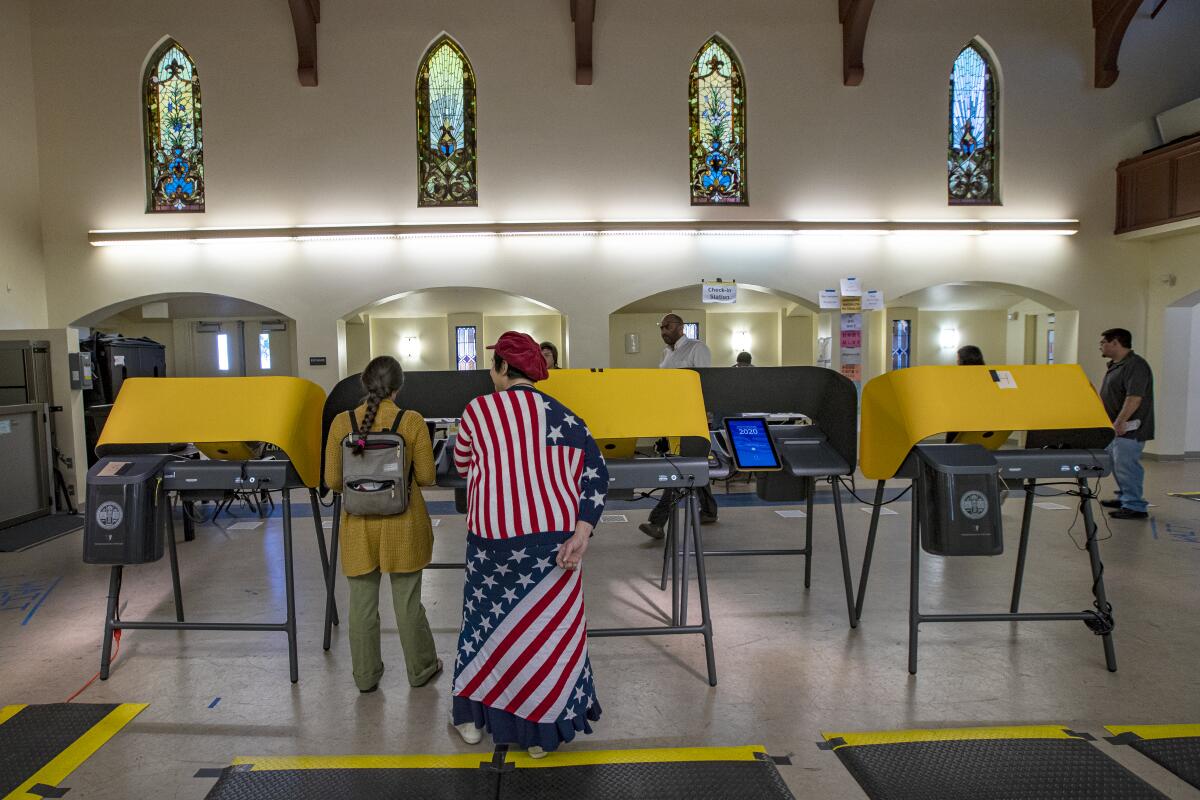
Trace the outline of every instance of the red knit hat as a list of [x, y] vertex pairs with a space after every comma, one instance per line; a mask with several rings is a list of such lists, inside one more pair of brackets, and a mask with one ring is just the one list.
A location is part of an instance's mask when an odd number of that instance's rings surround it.
[[507, 331], [499, 337], [495, 345], [485, 348], [493, 351], [509, 365], [519, 370], [535, 382], [546, 379], [549, 373], [539, 343], [527, 334], [514, 331]]

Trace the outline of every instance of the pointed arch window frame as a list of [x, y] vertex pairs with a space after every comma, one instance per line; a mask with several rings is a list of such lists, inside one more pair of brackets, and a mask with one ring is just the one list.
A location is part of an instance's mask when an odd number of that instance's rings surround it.
[[[478, 207], [478, 163], [476, 117], [477, 112], [476, 75], [470, 60], [461, 45], [448, 34], [441, 34], [426, 50], [418, 64], [415, 88], [417, 164], [417, 202], [419, 207]], [[461, 61], [463, 70], [462, 126], [461, 143], [454, 141], [454, 152], [446, 153], [442, 147], [449, 147], [449, 140], [441, 146], [432, 145], [429, 75], [430, 63], [443, 46], [449, 46]], [[450, 132], [443, 130], [441, 139], [445, 139]]]
[[[948, 98], [947, 139], [947, 190], [948, 206], [1002, 206], [999, 181], [1000, 169], [1000, 152], [999, 121], [1000, 91], [995, 58], [988, 47], [976, 36], [956, 54], [951, 66]], [[955, 111], [956, 90], [955, 75], [958, 62], [968, 50], [972, 51], [983, 61], [985, 78], [984, 91], [985, 134], [984, 146], [976, 149], [964, 160], [962, 153], [962, 136], [956, 142]], [[978, 188], [980, 176], [987, 182], [986, 190], [972, 189], [972, 183]], [[956, 183], [960, 188], [956, 191]]]
[[[749, 206], [746, 125], [747, 103], [745, 73], [741, 62], [731, 44], [718, 34], [713, 34], [701, 46], [692, 60], [689, 75], [688, 99], [689, 103], [689, 192], [692, 206]], [[702, 126], [705, 122], [700, 99], [701, 81], [713, 74], [712, 68], [704, 72], [701, 60], [713, 45], [718, 46], [729, 61], [730, 75], [728, 122], [730, 134], [725, 148], [713, 148], [713, 142], [703, 141]], [[715, 100], [710, 112], [719, 118], [727, 114]], [[722, 190], [723, 186], [735, 188], [737, 192]]]
[[[196, 63], [185, 47], [172, 37], [166, 37], [152, 52], [147, 61], [142, 80], [142, 105], [144, 158], [146, 173], [146, 213], [204, 213], [206, 206], [201, 84]], [[185, 142], [178, 137], [166, 147], [162, 139], [164, 117], [161, 112], [158, 75], [164, 58], [174, 50], [178, 50], [186, 60], [189, 72], [191, 110], [181, 114], [175, 109], [168, 109], [167, 113], [177, 115], [171, 125], [178, 125], [180, 133], [190, 127], [191, 147], [184, 147]], [[184, 192], [190, 185], [190, 199], [187, 203]]]

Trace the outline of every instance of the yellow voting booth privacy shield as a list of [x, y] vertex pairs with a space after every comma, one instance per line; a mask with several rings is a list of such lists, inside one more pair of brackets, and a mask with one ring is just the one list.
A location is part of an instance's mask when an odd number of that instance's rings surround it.
[[862, 398], [860, 465], [865, 477], [882, 480], [894, 476], [913, 446], [931, 436], [951, 431], [979, 432], [1111, 428], [1111, 424], [1098, 396], [1079, 365], [1017, 365], [1009, 366], [923, 366], [894, 371], [874, 378], [864, 388]]
[[179, 442], [195, 443], [214, 454], [223, 449], [229, 453], [225, 458], [252, 457], [239, 443], [265, 441], [282, 449], [307, 487], [319, 486], [321, 450], [321, 415], [326, 393], [315, 383], [294, 377], [229, 377], [225, 378], [136, 378], [125, 381], [98, 441], [97, 453], [130, 445], [152, 445]]
[[699, 375], [691, 370], [661, 369], [619, 369], [615, 370], [551, 370], [548, 378], [538, 383], [538, 389], [560, 400], [585, 420], [594, 438], [599, 442], [606, 457], [629, 457], [633, 455], [633, 446], [638, 438], [702, 439], [706, 454], [709, 432]]

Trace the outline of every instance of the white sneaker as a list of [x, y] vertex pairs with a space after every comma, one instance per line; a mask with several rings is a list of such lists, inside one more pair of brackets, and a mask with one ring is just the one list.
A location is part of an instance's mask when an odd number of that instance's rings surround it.
[[538, 759], [546, 757], [549, 753], [539, 746], [533, 746], [528, 749], [528, 754], [531, 758]]
[[482, 731], [478, 728], [470, 721], [457, 725], [453, 723], [453, 719], [451, 716], [451, 724], [460, 735], [466, 744], [473, 745], [480, 743], [482, 739]]

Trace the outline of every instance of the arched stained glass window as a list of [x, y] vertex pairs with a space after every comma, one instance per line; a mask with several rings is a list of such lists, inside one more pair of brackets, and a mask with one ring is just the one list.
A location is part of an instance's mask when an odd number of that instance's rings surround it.
[[748, 203], [746, 180], [745, 91], [742, 68], [730, 46], [715, 35], [701, 47], [691, 67], [689, 88], [690, 124], [690, 188], [692, 205], [744, 205]]
[[987, 54], [976, 42], [972, 42], [955, 58], [949, 85], [948, 195], [950, 205], [969, 204], [998, 204], [997, 179], [998, 148], [997, 135], [997, 94], [993, 67]]
[[200, 85], [194, 62], [181, 45], [168, 38], [149, 59], [143, 82], [145, 152], [147, 175], [147, 212], [204, 212], [205, 204]]
[[447, 36], [442, 36], [429, 48], [418, 69], [416, 92], [418, 169], [418, 206], [478, 206], [478, 192], [476, 168], [476, 108], [475, 77], [469, 61], [460, 47]]

